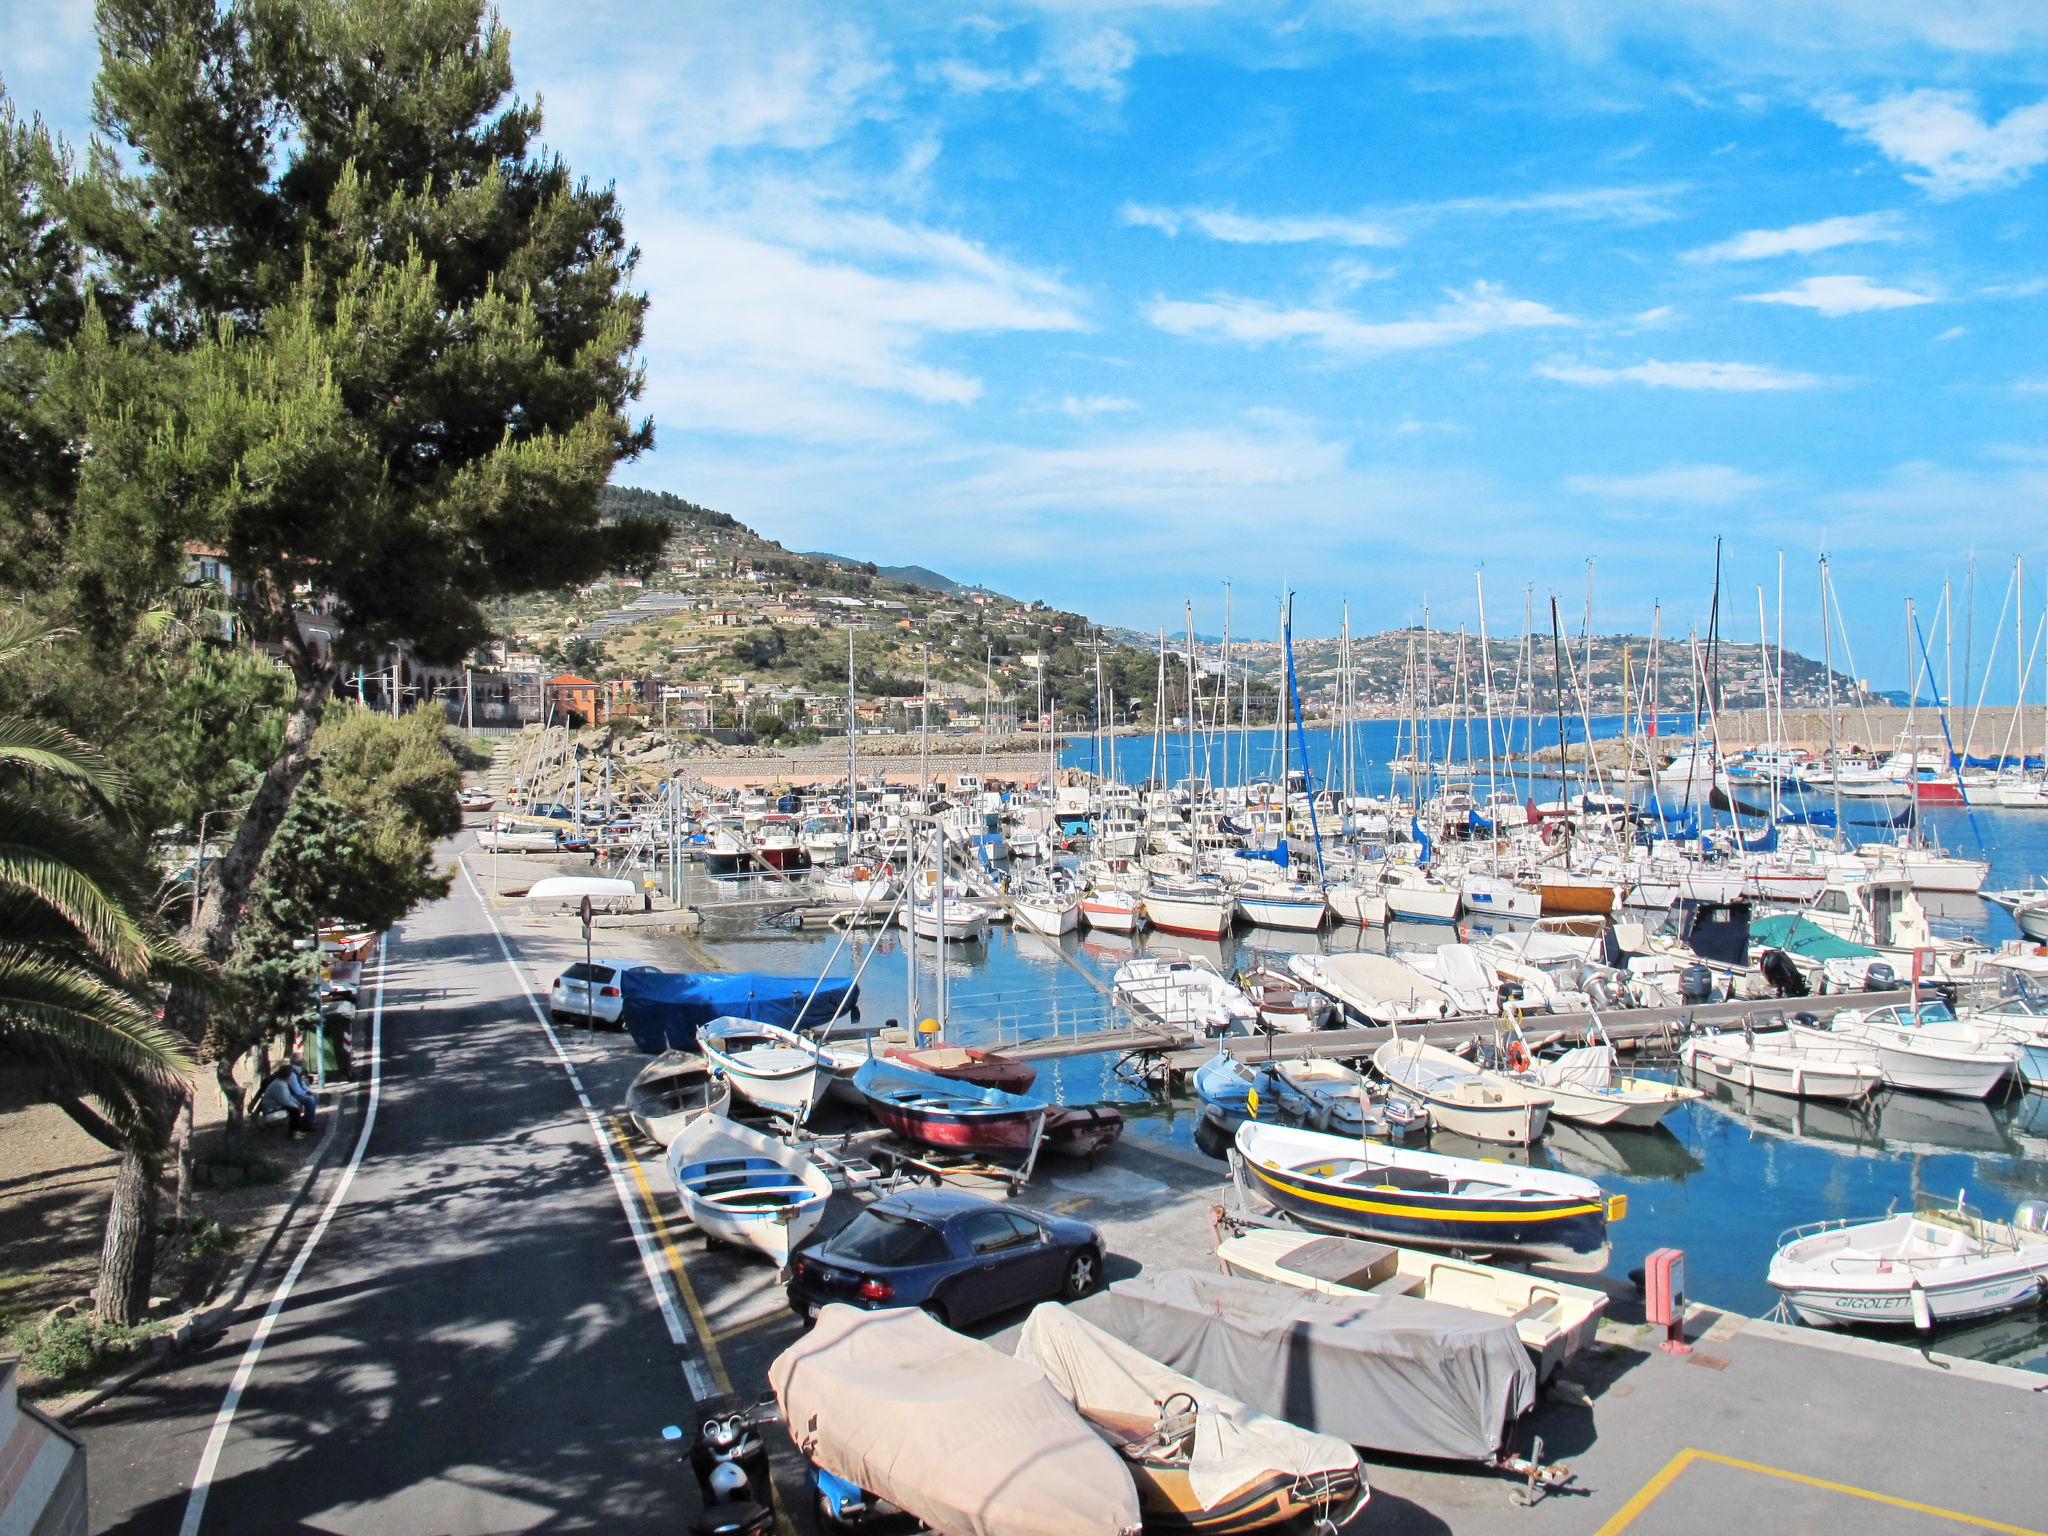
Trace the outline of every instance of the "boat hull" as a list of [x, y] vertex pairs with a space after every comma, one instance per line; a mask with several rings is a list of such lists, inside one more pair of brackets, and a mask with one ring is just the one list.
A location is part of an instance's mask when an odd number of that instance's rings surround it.
[[1386, 899], [1379, 891], [1362, 887], [1340, 885], [1331, 887], [1326, 894], [1331, 911], [1339, 921], [1367, 927], [1386, 925], [1389, 915]]
[[1046, 936], [1057, 937], [1076, 930], [1079, 925], [1079, 904], [1039, 905], [1024, 900], [1012, 904], [1013, 917], [1018, 926]]
[[2013, 1063], [2003, 1057], [1975, 1055], [1937, 1055], [1901, 1048], [1881, 1042], [1874, 1042], [1879, 1064], [1887, 1082], [1893, 1086], [1943, 1096], [1976, 1099], [1987, 1098], [2011, 1072]]
[[968, 1152], [1027, 1152], [1036, 1141], [1047, 1111], [996, 1110], [985, 1112], [954, 1110], [927, 1110], [895, 1104], [870, 1095], [869, 1108], [884, 1127], [907, 1140], [938, 1149]]
[[1319, 898], [1311, 902], [1289, 897], [1271, 898], [1239, 891], [1236, 904], [1253, 926], [1293, 931], [1310, 932], [1319, 930], [1325, 921], [1328, 910], [1327, 903]]
[[1609, 1251], [1605, 1204], [1570, 1196], [1530, 1200], [1479, 1201], [1395, 1188], [1359, 1189], [1331, 1184], [1284, 1168], [1263, 1166], [1248, 1158], [1243, 1163], [1263, 1194], [1276, 1206], [1317, 1230], [1432, 1248], [1513, 1255], [1571, 1272], [1594, 1273], [1606, 1267]]
[[[1880, 1288], [1782, 1281], [1774, 1276], [1771, 1282], [1802, 1320], [1816, 1326], [1867, 1325], [1916, 1327], [1912, 1286]], [[2042, 1294], [2042, 1278], [2024, 1269], [1921, 1284], [1933, 1323], [1944, 1324], [2000, 1314], [2034, 1302]]]
[[1411, 887], [1390, 886], [1385, 889], [1384, 900], [1388, 920], [1450, 924], [1455, 923], [1459, 912], [1460, 896], [1456, 890], [1434, 890]]
[[1753, 1062], [1742, 1056], [1715, 1056], [1709, 1049], [1692, 1050], [1689, 1045], [1680, 1058], [1696, 1074], [1715, 1078], [1743, 1088], [1799, 1098], [1852, 1102], [1867, 1098], [1882, 1079], [1878, 1071], [1860, 1072], [1834, 1066], [1795, 1066]]
[[1646, 1128], [1654, 1126], [1681, 1104], [1699, 1096], [1699, 1090], [1668, 1091], [1668, 1085], [1648, 1084], [1638, 1091], [1623, 1086], [1616, 1094], [1593, 1093], [1548, 1083], [1542, 1089], [1554, 1099], [1550, 1113], [1555, 1119], [1598, 1128]]
[[1088, 929], [1127, 934], [1135, 933], [1144, 923], [1143, 906], [1134, 902], [1128, 905], [1089, 898], [1082, 901], [1079, 910], [1081, 919]]
[[1556, 883], [1544, 882], [1540, 888], [1542, 915], [1608, 915], [1617, 908], [1617, 892], [1613, 886], [1600, 884]]
[[1217, 902], [1194, 901], [1148, 893], [1144, 901], [1145, 912], [1153, 927], [1165, 933], [1216, 940], [1228, 934], [1234, 925], [1237, 904], [1234, 899]]

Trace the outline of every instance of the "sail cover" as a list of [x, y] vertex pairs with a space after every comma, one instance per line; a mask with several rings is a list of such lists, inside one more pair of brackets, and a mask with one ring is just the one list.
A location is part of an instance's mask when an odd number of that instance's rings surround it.
[[1144, 1354], [1278, 1419], [1373, 1450], [1463, 1460], [1486, 1460], [1502, 1447], [1508, 1425], [1533, 1404], [1537, 1373], [1512, 1324], [1504, 1318], [1398, 1295], [1333, 1298], [1249, 1278], [1178, 1270], [1142, 1274], [1110, 1286], [1104, 1322], [1109, 1331]]
[[1195, 1433], [1188, 1465], [1189, 1488], [1205, 1510], [1217, 1509], [1243, 1488], [1278, 1471], [1299, 1478], [1356, 1472], [1363, 1476], [1356, 1453], [1347, 1442], [1274, 1419], [1208, 1386], [1170, 1370], [1058, 1303], [1041, 1303], [1026, 1320], [1017, 1343], [1017, 1358], [1039, 1366], [1053, 1383], [1090, 1421], [1112, 1424], [1138, 1440], [1151, 1430], [1161, 1406], [1183, 1392], [1196, 1403]]
[[894, 1503], [945, 1536], [1132, 1536], [1141, 1526], [1137, 1491], [1120, 1457], [1082, 1419], [1037, 1366], [946, 1328], [917, 1309], [864, 1310], [828, 1303], [812, 1329], [770, 1364], [769, 1379], [797, 1448], [816, 1465]]
[[642, 1053], [695, 1049], [698, 1028], [718, 1017], [734, 1017], [793, 1028], [823, 1023], [854, 1006], [859, 990], [850, 980], [750, 973], [668, 973], [649, 967], [626, 969], [619, 978], [623, 1023]]

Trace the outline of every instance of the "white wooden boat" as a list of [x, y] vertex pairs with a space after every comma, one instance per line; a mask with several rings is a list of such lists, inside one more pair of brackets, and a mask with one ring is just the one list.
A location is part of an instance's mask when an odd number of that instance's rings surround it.
[[1381, 875], [1381, 889], [1389, 920], [1455, 923], [1460, 909], [1459, 889], [1444, 884], [1420, 869], [1403, 864], [1390, 864]]
[[1359, 1072], [1337, 1061], [1317, 1058], [1279, 1059], [1263, 1064], [1259, 1076], [1260, 1090], [1273, 1092], [1283, 1112], [1314, 1129], [1342, 1135], [1363, 1135], [1367, 1120], [1365, 1083]]
[[1534, 919], [1542, 914], [1542, 899], [1539, 892], [1524, 888], [1498, 876], [1477, 872], [1468, 872], [1460, 880], [1459, 893], [1462, 910], [1468, 914]]
[[780, 1268], [786, 1266], [791, 1252], [817, 1227], [832, 1193], [830, 1178], [804, 1154], [782, 1142], [719, 1115], [705, 1115], [687, 1124], [667, 1151], [666, 1165], [687, 1216], [709, 1238], [764, 1253]]
[[698, 1042], [705, 1059], [725, 1074], [737, 1092], [763, 1107], [802, 1117], [821, 1100], [841, 1065], [835, 1052], [783, 1027], [750, 1020], [727, 1017], [713, 1020], [700, 1028]]
[[1513, 1075], [1552, 1096], [1551, 1116], [1556, 1119], [1600, 1127], [1653, 1127], [1679, 1105], [1703, 1096], [1698, 1088], [1615, 1073], [1616, 1057], [1611, 1045], [1577, 1047], [1556, 1058], [1535, 1060], [1528, 1071]]
[[1292, 974], [1262, 966], [1240, 974], [1239, 983], [1257, 1008], [1261, 1024], [1270, 1031], [1291, 1033], [1317, 1030], [1326, 1026], [1333, 1011], [1332, 1001], [1322, 993], [1303, 984]]
[[1762, 1037], [1710, 1032], [1687, 1040], [1679, 1049], [1680, 1064], [1693, 1074], [1714, 1077], [1744, 1088], [1808, 1099], [1854, 1101], [1866, 1098], [1882, 1081], [1882, 1072], [1861, 1046], [1813, 1046], [1793, 1039], [1789, 1030]]
[[1380, 1046], [1372, 1057], [1374, 1068], [1383, 1078], [1427, 1103], [1437, 1127], [1483, 1141], [1527, 1145], [1540, 1138], [1553, 1102], [1549, 1092], [1477, 1066], [1414, 1037], [1402, 1038], [1397, 1035]]
[[1142, 894], [1146, 917], [1155, 928], [1168, 933], [1215, 940], [1232, 931], [1238, 909], [1236, 897], [1216, 883], [1198, 881], [1163, 881], [1150, 884]]
[[629, 1085], [625, 1098], [625, 1109], [643, 1135], [665, 1148], [672, 1144], [687, 1123], [703, 1115], [726, 1115], [731, 1101], [730, 1081], [703, 1057], [693, 1052], [673, 1050], [661, 1053], [645, 1066]]
[[1168, 953], [1138, 957], [1119, 966], [1112, 979], [1112, 997], [1153, 1022], [1197, 1030], [1210, 1036], [1251, 1033], [1259, 1021], [1256, 1006], [1217, 972], [1213, 964], [1203, 957]]
[[1603, 1291], [1446, 1255], [1340, 1237], [1265, 1228], [1219, 1241], [1216, 1255], [1223, 1271], [1335, 1296], [1398, 1294], [1509, 1319], [1545, 1381], [1566, 1361], [1593, 1342], [1608, 1297]]
[[1080, 899], [1072, 893], [1054, 890], [1027, 890], [1012, 896], [1010, 902], [1013, 918], [1018, 926], [1053, 938], [1076, 930], [1079, 925], [1081, 905]]
[[2009, 1311], [2037, 1300], [2048, 1272], [2048, 1207], [2036, 1201], [2020, 1205], [2011, 1223], [1992, 1222], [1959, 1201], [1954, 1207], [1924, 1206], [1914, 1213], [1870, 1220], [1817, 1223], [1783, 1233], [1766, 1278], [1803, 1320], [1816, 1325], [1873, 1324], [1921, 1328]]
[[1339, 881], [1327, 886], [1325, 893], [1331, 912], [1339, 921], [1360, 926], [1385, 926], [1389, 916], [1386, 898], [1379, 882]]

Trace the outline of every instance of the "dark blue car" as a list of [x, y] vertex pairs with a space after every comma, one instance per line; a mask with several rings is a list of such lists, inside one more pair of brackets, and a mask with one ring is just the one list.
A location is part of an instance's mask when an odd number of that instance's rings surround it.
[[797, 1253], [787, 1291], [791, 1307], [808, 1319], [827, 1302], [841, 1302], [864, 1308], [921, 1307], [947, 1326], [960, 1326], [989, 1315], [1049, 1299], [1076, 1300], [1100, 1284], [1103, 1248], [1099, 1233], [1089, 1225], [943, 1188], [898, 1192], [875, 1202], [833, 1235]]

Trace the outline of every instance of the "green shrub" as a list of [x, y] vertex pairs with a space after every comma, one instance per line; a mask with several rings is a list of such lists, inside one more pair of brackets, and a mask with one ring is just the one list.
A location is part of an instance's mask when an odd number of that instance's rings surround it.
[[196, 1227], [188, 1249], [189, 1257], [196, 1262], [202, 1262], [231, 1251], [238, 1241], [240, 1234], [237, 1229], [220, 1222], [201, 1218]]
[[121, 1328], [103, 1324], [90, 1315], [47, 1318], [15, 1329], [13, 1343], [24, 1364], [45, 1380], [58, 1380], [94, 1371], [133, 1353], [156, 1328], [150, 1324], [137, 1328]]
[[243, 1183], [251, 1185], [275, 1184], [283, 1180], [287, 1172], [286, 1167], [259, 1148], [248, 1145], [222, 1146], [206, 1153], [199, 1161], [218, 1167], [236, 1167], [243, 1171]]

